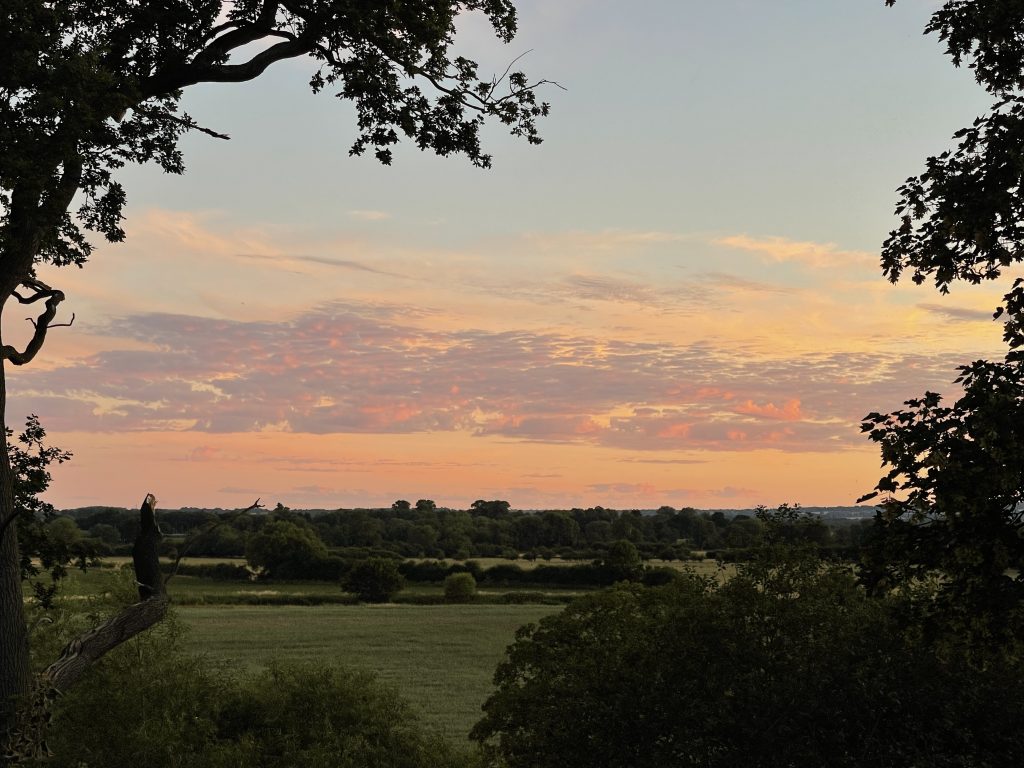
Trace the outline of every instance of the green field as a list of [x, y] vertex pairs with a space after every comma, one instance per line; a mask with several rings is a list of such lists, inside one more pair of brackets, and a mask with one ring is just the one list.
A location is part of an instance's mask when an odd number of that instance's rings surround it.
[[[190, 629], [185, 638], [188, 649], [206, 655], [214, 664], [242, 672], [255, 671], [273, 660], [345, 665], [372, 672], [419, 708], [428, 723], [442, 730], [451, 740], [462, 740], [480, 716], [480, 707], [490, 692], [493, 672], [518, 627], [562, 609], [560, 605], [498, 604], [507, 589], [481, 588], [481, 602], [463, 605], [348, 605], [336, 603], [353, 599], [332, 582], [231, 582], [176, 575], [167, 586], [180, 617]], [[113, 568], [70, 572], [60, 592], [71, 599], [111, 591], [118, 579], [131, 581], [128, 569], [119, 576]], [[398, 599], [441, 598], [441, 585], [409, 585]], [[566, 599], [579, 591], [532, 588], [510, 590], [533, 593], [538, 598]], [[687, 564], [703, 575], [732, 573], [709, 561]]]
[[420, 606], [407, 605], [355, 606], [194, 606], [178, 607], [178, 614], [190, 629], [185, 641], [190, 649], [208, 656], [216, 664], [244, 672], [257, 669], [274, 659], [344, 665], [375, 672], [382, 681], [396, 689], [422, 712], [425, 720], [453, 739], [462, 739], [480, 716], [480, 707], [490, 691], [493, 671], [518, 627], [561, 609], [553, 606], [529, 605], [454, 605]]

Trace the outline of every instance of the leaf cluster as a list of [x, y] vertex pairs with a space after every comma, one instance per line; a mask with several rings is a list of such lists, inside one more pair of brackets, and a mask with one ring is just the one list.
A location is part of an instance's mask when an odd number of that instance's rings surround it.
[[[53, 505], [40, 498], [51, 483], [50, 466], [54, 463], [60, 464], [71, 459], [71, 453], [45, 443], [46, 432], [35, 414], [27, 418], [24, 431], [18, 435], [18, 442], [8, 441], [8, 450], [14, 476], [15, 524], [18, 531], [21, 579], [31, 584], [36, 600], [44, 606], [50, 605], [56, 592], [58, 581], [66, 575], [68, 565], [74, 561], [83, 569], [93, 562], [94, 554], [85, 544], [73, 545], [67, 541], [49, 535], [48, 525], [56, 516]], [[49, 579], [38, 579], [45, 572]], [[8, 439], [13, 433], [8, 428]]]
[[1002, 646], [1007, 653], [1020, 653], [1020, 630], [1024, 616], [1024, 396], [1024, 372], [1019, 362], [977, 361], [959, 370], [964, 393], [949, 407], [936, 392], [906, 402], [906, 409], [888, 414], [869, 413], [862, 427], [879, 446], [888, 471], [867, 498], [881, 494], [886, 498], [875, 518], [875, 533], [866, 549], [864, 579], [872, 589], [882, 592], [899, 587], [912, 590], [935, 579], [934, 592], [921, 605], [934, 619], [932, 630], [987, 646]]
[[[954, 134], [957, 147], [926, 159], [926, 171], [908, 179], [898, 190], [896, 213], [901, 222], [883, 244], [882, 267], [886, 276], [894, 282], [907, 272], [917, 284], [930, 279], [943, 294], [956, 279], [974, 283], [997, 278], [1008, 268], [1024, 260], [1021, 243], [1024, 238], [1021, 192], [1024, 174], [1024, 48], [1024, 5], [1016, 0], [949, 0], [934, 12], [924, 32], [938, 34], [956, 67], [967, 61], [980, 85], [997, 98], [989, 112]], [[1005, 326], [1005, 338], [1014, 348], [1024, 342], [1019, 313], [1024, 298], [1017, 283], [996, 312], [996, 317], [1008, 310], [1012, 321]]]

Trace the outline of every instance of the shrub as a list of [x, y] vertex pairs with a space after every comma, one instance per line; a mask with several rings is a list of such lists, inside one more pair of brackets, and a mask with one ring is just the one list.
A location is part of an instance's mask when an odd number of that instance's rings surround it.
[[475, 596], [477, 584], [475, 579], [471, 573], [467, 572], [461, 573], [454, 573], [446, 577], [444, 583], [444, 591], [445, 599], [450, 602], [468, 602]]
[[393, 559], [369, 558], [354, 565], [342, 582], [344, 589], [357, 595], [361, 601], [375, 603], [388, 602], [404, 585], [404, 579], [398, 569], [398, 564]]
[[728, 768], [739, 765], [779, 768], [918, 766], [922, 768], [1023, 764], [1024, 747], [1016, 736], [1024, 710], [1024, 664], [995, 658], [986, 668], [972, 667], [960, 655], [938, 652], [885, 601], [871, 598], [857, 587], [847, 567], [825, 565], [815, 556], [804, 561], [751, 562], [726, 584], [688, 574], [656, 589], [629, 582], [578, 600], [564, 610], [520, 631], [495, 674], [496, 691], [484, 705], [485, 715], [470, 734], [505, 768], [628, 766], [635, 768], [686, 765]]

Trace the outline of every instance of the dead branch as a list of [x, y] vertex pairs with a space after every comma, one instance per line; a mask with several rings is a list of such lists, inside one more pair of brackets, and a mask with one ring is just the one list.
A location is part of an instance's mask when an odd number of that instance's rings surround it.
[[114, 616], [72, 640], [64, 649], [59, 658], [42, 673], [39, 683], [44, 687], [66, 692], [93, 663], [114, 648], [156, 624], [166, 615], [169, 602], [159, 571], [158, 547], [162, 537], [155, 519], [156, 498], [148, 493], [140, 509], [141, 529], [133, 548], [133, 560], [141, 601], [127, 607]]
[[206, 527], [189, 540], [177, 555], [168, 574], [164, 579], [164, 587], [177, 573], [181, 562], [191, 548], [201, 537], [210, 533], [224, 525], [228, 524], [251, 511], [264, 508], [259, 497], [250, 506], [213, 521]]
[[31, 304], [43, 299], [45, 303], [45, 309], [36, 319], [26, 318], [33, 324], [34, 334], [22, 352], [11, 345], [0, 345], [0, 359], [7, 360], [18, 366], [25, 365], [33, 359], [45, 341], [47, 331], [52, 327], [68, 327], [74, 322], [74, 313], [71, 321], [66, 323], [53, 323], [59, 305], [65, 298], [64, 293], [33, 278], [26, 278], [19, 283], [35, 292], [31, 295], [26, 297], [16, 292], [11, 293], [21, 304]]

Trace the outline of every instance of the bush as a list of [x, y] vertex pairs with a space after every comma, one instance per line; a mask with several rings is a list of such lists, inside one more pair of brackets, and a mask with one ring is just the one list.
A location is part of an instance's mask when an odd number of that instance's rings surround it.
[[388, 602], [404, 585], [404, 579], [398, 569], [398, 565], [394, 559], [370, 558], [354, 565], [342, 582], [344, 589], [357, 595], [361, 601], [375, 603]]
[[476, 581], [472, 574], [468, 572], [454, 573], [445, 578], [444, 585], [444, 595], [446, 600], [450, 602], [467, 602], [472, 600], [476, 593]]
[[371, 673], [311, 665], [297, 666], [272, 666], [256, 679], [227, 693], [215, 719], [219, 746], [211, 752], [210, 764], [225, 767], [244, 765], [253, 768], [299, 768], [319, 766], [401, 768], [457, 765], [451, 750], [438, 736], [425, 735], [410, 707], [391, 691], [379, 686]]
[[470, 734], [490, 752], [494, 763], [511, 768], [618, 766], [634, 768], [687, 765], [727, 768], [742, 765], [776, 768], [917, 766], [921, 768], [1021, 765], [1024, 747], [1016, 736], [1024, 711], [1024, 664], [996, 657], [985, 668], [973, 667], [948, 649], [938, 652], [886, 601], [871, 598], [858, 588], [847, 567], [825, 565], [815, 556], [803, 562], [750, 563], [725, 585], [688, 573], [657, 589], [628, 583], [579, 599], [563, 611], [521, 631], [495, 674], [496, 691], [484, 705], [485, 715]]
[[313, 768], [318, 766], [401, 768], [453, 767], [464, 764], [440, 737], [425, 731], [408, 705], [366, 673], [316, 665], [274, 666], [254, 678], [237, 680], [215, 672], [200, 660], [176, 651], [172, 635], [159, 631], [140, 642], [114, 652], [81, 684], [59, 700], [47, 743], [55, 754], [39, 768], [90, 768], [143, 765], [147, 768], [235, 768]]

